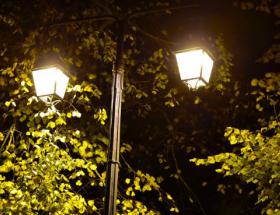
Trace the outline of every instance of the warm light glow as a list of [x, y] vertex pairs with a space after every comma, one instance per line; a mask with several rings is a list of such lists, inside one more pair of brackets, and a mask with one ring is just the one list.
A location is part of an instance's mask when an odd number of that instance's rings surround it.
[[69, 79], [69, 77], [64, 74], [59, 68], [55, 67], [49, 67], [51, 68], [47, 68], [37, 69], [32, 72], [37, 97], [44, 98], [47, 96], [56, 95], [60, 97], [61, 98], [63, 98], [65, 93], [66, 89]]
[[208, 83], [211, 75], [211, 71], [213, 66], [213, 61], [211, 57], [202, 49], [198, 48], [199, 49], [194, 49], [183, 51], [182, 51], [175, 53], [179, 71], [180, 73], [181, 80], [185, 81], [191, 88], [199, 88], [200, 86], [204, 86], [207, 82]]

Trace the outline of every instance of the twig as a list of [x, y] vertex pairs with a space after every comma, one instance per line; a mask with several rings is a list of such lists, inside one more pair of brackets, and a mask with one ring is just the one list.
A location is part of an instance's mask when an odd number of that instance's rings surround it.
[[136, 174], [136, 172], [126, 160], [122, 154], [120, 154], [121, 157], [126, 166], [135, 174]]
[[114, 16], [110, 15], [103, 15], [101, 16], [85, 17], [84, 18], [76, 19], [63, 20], [59, 22], [53, 23], [51, 23], [47, 26], [50, 27], [54, 27], [63, 25], [74, 24], [88, 22], [102, 21], [107, 20], [111, 20], [115, 21], [118, 19]]
[[199, 5], [183, 5], [179, 6], [169, 7], [163, 8], [151, 9], [139, 11], [135, 11], [130, 14], [132, 15], [129, 15], [129, 19], [134, 18], [136, 17], [150, 14], [161, 13], [165, 11], [182, 10], [180, 9], [192, 8], [199, 7]]
[[175, 45], [177, 45], [177, 43], [163, 39], [150, 33], [149, 33], [141, 28], [140, 26], [136, 24], [131, 22], [132, 21], [129, 21], [129, 25], [134, 26], [136, 27], [136, 31], [137, 30], [144, 35], [156, 41], [160, 42], [164, 44]]
[[[175, 165], [177, 176], [178, 174], [179, 179], [184, 186], [185, 188], [194, 199], [197, 204], [198, 204], [199, 208], [201, 211], [203, 215], [207, 215], [199, 199], [192, 190], [188, 184], [183, 178], [181, 174], [181, 168], [180, 170], [179, 166], [175, 153], [174, 147], [174, 143], [171, 143], [171, 154]], [[165, 119], [170, 123], [172, 122], [168, 119], [168, 118], [164, 112]], [[175, 135], [173, 131], [172, 134], [172, 138], [175, 139]]]
[[7, 151], [13, 139], [15, 130], [16, 130], [16, 125], [17, 124], [13, 123], [10, 128], [6, 135], [5, 139], [4, 139], [3, 143], [0, 148], [0, 151], [3, 151], [1, 150], [5, 147], [4, 146], [8, 140], [9, 137], [9, 141], [7, 145]]
[[181, 171], [178, 165], [178, 161], [177, 161], [174, 149], [174, 144], [172, 144], [171, 149], [172, 158], [173, 158], [175, 164], [176, 172], [179, 178], [179, 179], [186, 189], [191, 195], [197, 203], [202, 213], [202, 214], [206, 215], [206, 213], [201, 203], [198, 198], [187, 183], [183, 178], [181, 175]]

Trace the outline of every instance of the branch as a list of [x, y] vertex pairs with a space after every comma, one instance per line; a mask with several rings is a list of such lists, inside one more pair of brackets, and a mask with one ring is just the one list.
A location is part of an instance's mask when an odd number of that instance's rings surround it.
[[132, 171], [135, 175], [136, 173], [136, 172], [126, 160], [122, 154], [120, 152], [120, 155], [123, 161], [130, 171]]
[[203, 215], [206, 215], [206, 213], [201, 203], [198, 198], [187, 183], [183, 178], [181, 175], [181, 171], [178, 165], [178, 161], [177, 161], [174, 149], [174, 144], [172, 144], [171, 149], [172, 158], [173, 158], [175, 164], [176, 172], [177, 176], [178, 174], [179, 179], [186, 189], [191, 195], [194, 198], [198, 205]]
[[107, 20], [116, 21], [117, 19], [117, 17], [110, 15], [104, 15], [100, 16], [86, 17], [85, 18], [75, 19], [64, 20], [60, 22], [55, 23], [51, 23], [47, 26], [50, 27], [60, 26], [63, 25], [74, 24], [88, 22], [103, 21]]
[[143, 34], [144, 35], [154, 40], [165, 44], [174, 45], [178, 45], [177, 43], [160, 38], [159, 37], [147, 32], [137, 25], [131, 22], [130, 20], [133, 18], [137, 18], [137, 17], [151, 14], [160, 13], [167, 11], [182, 10], [182, 9], [199, 7], [201, 5], [183, 5], [179, 6], [169, 7], [164, 8], [152, 9], [149, 10], [135, 11], [130, 14], [128, 14], [127, 19], [128, 23], [132, 26], [135, 26], [137, 30]]
[[183, 5], [179, 6], [169, 7], [164, 8], [154, 9], [138, 11], [133, 11], [130, 15], [129, 13], [128, 19], [135, 18], [139, 16], [141, 16], [150, 14], [161, 13], [167, 11], [182, 10], [180, 9], [193, 8], [201, 6], [199, 5]]
[[159, 37], [147, 32], [148, 31], [143, 30], [142, 28], [135, 24], [130, 22], [131, 21], [127, 21], [129, 22], [129, 25], [136, 27], [136, 31], [137, 30], [144, 35], [154, 40], [164, 44], [173, 45], [177, 45], [177, 43], [163, 39]]
[[[8, 141], [7, 147], [6, 147], [7, 149], [5, 150], [8, 150], [10, 145], [13, 141], [14, 137], [14, 133], [16, 130], [16, 123], [14, 122], [11, 126], [7, 133], [3, 142], [0, 148], [0, 152], [3, 151], [1, 150], [5, 148], [4, 147], [7, 141]], [[9, 141], [8, 139], [9, 137]]]
[[[175, 165], [176, 171], [177, 176], [178, 174], [179, 179], [184, 186], [185, 188], [194, 199], [194, 200], [198, 205], [198, 206], [201, 211], [203, 215], [206, 215], [206, 213], [199, 199], [188, 184], [184, 179], [181, 174], [182, 171], [181, 170], [178, 163], [175, 153], [174, 146], [174, 142], [172, 142], [171, 145], [171, 154]], [[163, 113], [163, 115], [170, 125], [172, 123], [168, 117], [167, 117], [165, 113]], [[173, 140], [175, 140], [175, 136], [174, 132], [171, 133]]]
[[[54, 23], [50, 23], [48, 26], [50, 27], [64, 25], [70, 24], [77, 23], [100, 21], [109, 20], [116, 21], [119, 19], [115, 16], [111, 15], [101, 15], [99, 16], [87, 17], [78, 19], [74, 19], [64, 20], [60, 22]], [[183, 6], [179, 6], [163, 8], [147, 10], [137, 11], [127, 14], [127, 20], [129, 20], [129, 19], [143, 15], [159, 13], [166, 11], [180, 10], [181, 9], [190, 8], [199, 7], [199, 5], [181, 5]]]

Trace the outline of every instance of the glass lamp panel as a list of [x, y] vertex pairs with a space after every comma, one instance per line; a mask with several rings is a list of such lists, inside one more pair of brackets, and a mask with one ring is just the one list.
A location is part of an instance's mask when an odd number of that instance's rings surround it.
[[47, 95], [51, 95], [55, 93], [55, 89], [56, 79], [55, 81], [56, 68], [45, 68], [47, 69], [42, 69], [34, 70], [32, 73], [35, 87], [36, 93], [37, 96], [39, 97]]
[[46, 68], [42, 69], [34, 70], [32, 74], [33, 74], [33, 78], [36, 92], [36, 95], [42, 99], [43, 100], [47, 98], [48, 96], [55, 95], [55, 94], [61, 98], [63, 98], [65, 93], [66, 89], [69, 79], [69, 77], [64, 74], [59, 68], [55, 67], [49, 67], [51, 68]]
[[201, 70], [202, 68], [203, 54], [203, 50], [201, 49], [197, 49], [195, 50], [191, 50], [183, 52], [176, 53], [176, 57], [180, 75], [181, 80], [191, 79], [200, 77]]
[[206, 53], [208, 52], [203, 52], [203, 56], [202, 71], [202, 78], [208, 83], [210, 79], [211, 73], [213, 66], [213, 59]]
[[193, 89], [197, 89], [202, 86], [205, 86], [205, 82], [201, 81], [203, 80], [197, 79], [193, 79], [191, 80], [186, 80], [185, 82], [187, 85], [188, 86]]
[[56, 84], [55, 93], [61, 98], [63, 98], [68, 84], [69, 78], [69, 77], [64, 74], [61, 70], [57, 68], [56, 79]]

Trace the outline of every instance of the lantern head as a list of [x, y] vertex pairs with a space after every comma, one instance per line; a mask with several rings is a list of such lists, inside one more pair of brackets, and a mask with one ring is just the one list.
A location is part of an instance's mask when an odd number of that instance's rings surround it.
[[190, 88], [192, 88], [196, 89], [209, 83], [210, 78], [213, 65], [213, 60], [207, 52], [201, 48], [192, 48], [194, 49], [189, 49], [175, 52], [175, 54], [177, 62], [181, 80], [185, 82]]
[[56, 66], [51, 66], [49, 67], [43, 67], [35, 69], [32, 72], [34, 84], [35, 86], [36, 94], [41, 100], [45, 102], [52, 101], [53, 98], [58, 97], [59, 99], [63, 99], [69, 79], [69, 78], [63, 71], [60, 67]]

